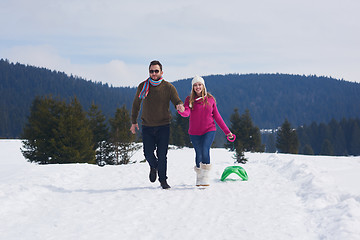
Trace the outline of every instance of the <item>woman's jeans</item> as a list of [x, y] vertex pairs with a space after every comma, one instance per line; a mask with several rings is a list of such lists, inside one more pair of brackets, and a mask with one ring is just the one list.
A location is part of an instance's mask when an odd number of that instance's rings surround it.
[[190, 138], [192, 143], [195, 150], [196, 155], [195, 162], [196, 160], [196, 165], [199, 169], [201, 163], [206, 164], [210, 164], [210, 148], [214, 140], [215, 136], [215, 131], [211, 131], [209, 132], [208, 132], [203, 135], [190, 135]]
[[[167, 156], [169, 140], [170, 132], [170, 125], [164, 125], [162, 126], [151, 127], [147, 126], [142, 126], [142, 130], [143, 146], [144, 155], [150, 166], [150, 167], [154, 168], [158, 170], [159, 182], [167, 180]], [[156, 151], [156, 157], [155, 154], [155, 149]]]

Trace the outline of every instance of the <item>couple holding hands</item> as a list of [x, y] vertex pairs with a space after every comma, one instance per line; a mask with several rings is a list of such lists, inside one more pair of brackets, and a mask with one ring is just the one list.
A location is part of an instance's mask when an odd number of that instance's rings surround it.
[[130, 130], [134, 135], [139, 128], [137, 121], [142, 102], [142, 112], [141, 116], [142, 124], [142, 134], [144, 155], [150, 167], [149, 180], [154, 183], [158, 177], [161, 187], [165, 189], [171, 188], [167, 182], [167, 156], [170, 132], [170, 128], [171, 114], [169, 109], [170, 101], [174, 104], [179, 114], [183, 117], [189, 117], [189, 128], [188, 132], [195, 151], [195, 164], [194, 169], [196, 173], [196, 186], [209, 186], [209, 172], [211, 168], [210, 159], [210, 149], [215, 137], [216, 128], [214, 120], [222, 130], [231, 140], [234, 136], [226, 125], [218, 111], [215, 98], [206, 89], [204, 79], [198, 76], [193, 77], [190, 95], [186, 98], [184, 104], [179, 97], [177, 91], [173, 85], [163, 79], [162, 64], [158, 61], [152, 61], [149, 66], [149, 78], [139, 84], [132, 106], [131, 118], [132, 124]]

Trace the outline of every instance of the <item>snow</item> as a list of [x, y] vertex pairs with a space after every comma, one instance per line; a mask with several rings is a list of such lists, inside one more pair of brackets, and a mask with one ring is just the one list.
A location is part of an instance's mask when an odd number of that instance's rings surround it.
[[211, 149], [211, 155], [213, 167], [211, 174], [211, 186], [204, 190], [195, 187], [194, 158], [194, 149], [170, 149], [168, 156], [168, 181], [172, 188], [168, 190], [161, 189], [158, 182], [152, 183], [148, 180], [149, 166], [145, 163], [140, 163], [144, 158], [140, 149], [131, 159], [137, 163], [127, 165], [99, 167], [87, 164], [41, 165], [27, 162], [20, 152], [21, 140], [0, 140], [0, 239], [14, 240], [25, 239], [82, 239], [86, 240], [97, 239], [275, 239], [360, 239], [360, 157], [305, 156], [301, 155], [258, 153], [245, 153], [249, 163], [242, 165], [247, 172], [250, 180], [242, 181], [236, 174], [231, 174], [228, 181], [223, 182], [219, 180], [223, 170], [228, 166], [233, 165], [232, 153], [224, 149]]

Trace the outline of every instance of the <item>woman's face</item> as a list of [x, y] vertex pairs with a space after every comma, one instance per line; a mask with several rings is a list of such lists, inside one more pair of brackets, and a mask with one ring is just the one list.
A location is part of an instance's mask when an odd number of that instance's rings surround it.
[[198, 96], [201, 96], [201, 94], [203, 90], [204, 87], [202, 83], [196, 83], [193, 85], [193, 89]]

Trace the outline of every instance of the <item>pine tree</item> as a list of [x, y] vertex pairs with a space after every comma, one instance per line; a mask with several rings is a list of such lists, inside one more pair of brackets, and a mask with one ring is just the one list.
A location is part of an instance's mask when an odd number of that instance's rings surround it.
[[320, 123], [318, 127], [318, 134], [317, 139], [320, 149], [320, 154], [322, 154], [322, 150], [323, 146], [325, 140], [327, 140], [331, 143], [330, 139], [331, 140], [332, 139], [331, 135], [331, 131], [329, 125], [324, 123]]
[[22, 152], [25, 158], [32, 162], [36, 162], [42, 164], [65, 163], [94, 163], [95, 157], [95, 153], [92, 148], [92, 134], [89, 129], [87, 120], [80, 104], [76, 98], [68, 105], [63, 101], [55, 100], [51, 96], [43, 98], [37, 97], [33, 101], [29, 118], [23, 133], [23, 145]]
[[[310, 140], [309, 133], [308, 129], [310, 129], [305, 125], [303, 126], [301, 126], [296, 129], [299, 141], [299, 153], [300, 153], [308, 155], [314, 155], [313, 150], [311, 146], [311, 142]], [[309, 148], [311, 148], [311, 151], [313, 153], [308, 152], [304, 152], [310, 150]]]
[[61, 153], [61, 161], [58, 163], [88, 163], [95, 164], [95, 153], [93, 145], [93, 135], [90, 129], [88, 120], [86, 118], [86, 114], [83, 110], [81, 105], [76, 96], [67, 107], [65, 113], [60, 116], [60, 121], [58, 134], [62, 138], [56, 143]]
[[240, 163], [245, 164], [248, 160], [249, 159], [245, 158], [245, 155], [243, 150], [244, 148], [241, 141], [237, 141], [235, 145], [235, 153], [233, 158], [234, 158], [237, 163]]
[[[259, 128], [253, 125], [250, 114], [249, 110], [247, 109], [244, 114], [240, 116], [238, 112], [238, 109], [234, 109], [234, 113], [230, 116], [230, 120], [231, 124], [230, 131], [236, 135], [237, 139], [236, 141], [240, 141], [243, 151], [262, 152], [264, 151], [265, 146], [261, 144], [261, 136]], [[228, 142], [225, 146], [229, 148], [232, 145]]]
[[58, 134], [59, 130], [60, 118], [64, 113], [66, 108], [65, 102], [54, 100], [51, 96], [42, 98], [37, 97], [33, 100], [30, 111], [30, 115], [22, 133], [23, 145], [21, 150], [25, 158], [31, 162], [35, 162], [41, 164], [57, 163], [61, 154], [57, 144], [60, 140], [60, 136]]
[[88, 113], [89, 125], [91, 130], [93, 134], [93, 142], [94, 148], [93, 148], [96, 152], [96, 160], [97, 164], [103, 166], [104, 164], [108, 164], [111, 160], [111, 155], [110, 157], [111, 151], [112, 151], [111, 146], [108, 142], [109, 138], [109, 130], [106, 124], [106, 119], [101, 110], [99, 110], [98, 106], [93, 103], [92, 104]]
[[265, 146], [261, 144], [261, 137], [259, 128], [253, 125], [250, 114], [248, 108], [242, 116], [240, 116], [238, 109], [234, 109], [234, 113], [230, 117], [231, 126], [230, 129], [231, 132], [236, 135], [236, 139], [234, 143], [229, 143], [225, 144], [225, 147], [230, 148], [234, 146], [235, 148], [235, 155], [234, 157], [237, 162], [242, 163], [246, 163], [247, 160], [244, 155], [244, 151], [249, 151], [256, 152], [254, 151], [263, 152], [265, 147]]
[[254, 147], [253, 138], [254, 138], [252, 128], [252, 122], [249, 111], [247, 108], [245, 112], [240, 119], [241, 123], [240, 134], [238, 137], [242, 142], [243, 146], [245, 151], [254, 151]]
[[232, 143], [227, 143], [226, 142], [225, 147], [230, 149], [231, 151], [235, 151], [234, 155], [233, 159], [234, 158], [236, 162], [242, 162], [246, 163], [247, 159], [245, 158], [244, 157], [244, 147], [240, 137], [238, 136], [241, 136], [241, 127], [242, 129], [241, 122], [241, 118], [238, 109], [234, 109], [234, 113], [230, 116], [230, 123], [231, 121], [230, 131], [237, 136], [237, 139]]
[[191, 145], [189, 134], [188, 135], [189, 122], [188, 118], [185, 118], [178, 114], [172, 117], [171, 125], [170, 128], [171, 128], [170, 135], [170, 144], [177, 146], [181, 148], [185, 146], [190, 147]]
[[310, 126], [307, 130], [306, 133], [310, 140], [310, 144], [314, 152], [314, 154], [319, 154], [321, 150], [321, 145], [322, 141], [319, 141], [318, 136], [318, 126], [316, 122], [312, 122]]
[[360, 128], [357, 122], [355, 121], [353, 121], [352, 132], [351, 136], [350, 153], [352, 155], [360, 155]]
[[303, 149], [303, 154], [308, 155], [314, 155], [314, 152], [312, 148], [309, 144], [306, 144]]
[[[238, 142], [242, 140], [239, 139], [240, 134], [241, 124], [241, 120], [240, 115], [238, 111], [238, 109], [234, 109], [234, 113], [230, 116], [230, 122], [231, 124], [229, 129], [232, 133], [236, 135], [237, 139], [236, 141]], [[228, 142], [224, 144], [225, 147], [230, 149], [235, 150], [234, 146], [235, 146], [235, 143], [230, 143]], [[243, 149], [244, 151], [242, 144], [241, 142], [242, 151]], [[232, 149], [233, 147], [234, 149]]]
[[123, 108], [117, 108], [114, 118], [111, 118], [109, 122], [111, 127], [110, 137], [110, 141], [112, 145], [115, 155], [113, 159], [113, 164], [128, 164], [133, 153], [135, 151], [139, 149], [139, 147], [133, 143], [134, 137], [132, 133], [129, 130], [131, 126], [130, 115], [124, 104]]
[[299, 145], [298, 139], [297, 135], [296, 130], [292, 129], [290, 124], [286, 118], [285, 120], [278, 132], [277, 137], [277, 142], [276, 146], [279, 150], [280, 152], [285, 153], [290, 153], [297, 154]]
[[335, 154], [334, 153], [333, 147], [330, 141], [331, 140], [325, 139], [323, 142], [320, 154], [323, 155], [331, 156]]
[[276, 151], [276, 143], [274, 133], [270, 133], [272, 134], [268, 134], [266, 145], [266, 152], [271, 153], [275, 153]]
[[341, 126], [337, 121], [333, 119], [330, 123], [330, 128], [332, 131], [333, 132], [331, 141], [334, 148], [334, 155], [347, 155], [346, 145], [346, 141], [344, 132]]

